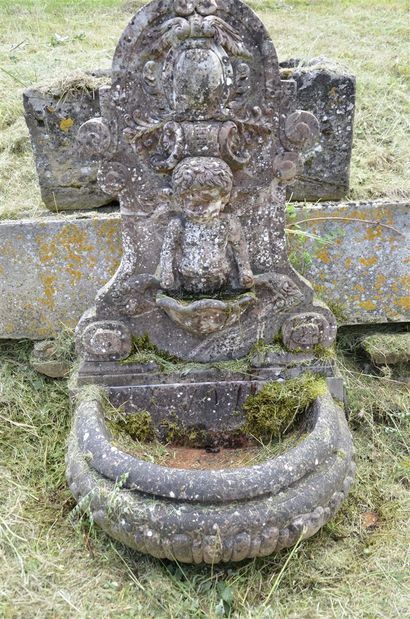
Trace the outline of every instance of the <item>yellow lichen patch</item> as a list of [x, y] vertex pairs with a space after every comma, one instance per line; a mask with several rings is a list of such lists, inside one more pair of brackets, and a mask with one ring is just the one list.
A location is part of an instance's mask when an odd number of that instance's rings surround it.
[[333, 98], [335, 98], [337, 95], [337, 91], [335, 86], [333, 86], [329, 91], [329, 96]]
[[400, 283], [401, 283], [403, 287], [408, 289], [410, 286], [410, 276], [406, 275], [403, 275], [400, 279]]
[[48, 263], [56, 256], [56, 252], [57, 248], [56, 245], [55, 240], [44, 240], [43, 236], [39, 234], [35, 237], [39, 247], [39, 254], [38, 252], [40, 262], [44, 265]]
[[326, 264], [329, 264], [331, 261], [331, 259], [329, 255], [328, 249], [324, 248], [322, 249], [316, 253], [316, 257], [320, 260]]
[[366, 300], [359, 303], [359, 304], [362, 308], [366, 310], [371, 311], [376, 309], [377, 305], [374, 301], [370, 300]]
[[385, 283], [386, 281], [386, 277], [384, 274], [380, 273], [377, 277], [375, 283], [375, 288], [378, 290], [380, 290]]
[[72, 126], [73, 126], [74, 122], [72, 118], [67, 118], [60, 121], [60, 129], [65, 132], [68, 132]]
[[377, 263], [378, 259], [377, 256], [371, 256], [370, 258], [366, 258], [362, 257], [359, 259], [360, 263], [367, 267], [373, 266], [373, 265]]
[[70, 276], [72, 284], [78, 283], [82, 278], [83, 274], [84, 262], [90, 252], [94, 251], [94, 245], [89, 242], [89, 237], [86, 231], [77, 226], [66, 225], [57, 235], [55, 241], [57, 245], [63, 249], [66, 255], [65, 259], [66, 265], [66, 270]]
[[107, 259], [107, 269], [111, 274], [115, 272], [119, 265], [121, 257], [121, 244], [120, 235], [119, 220], [106, 220], [104, 221], [96, 219], [93, 221], [96, 233], [100, 244], [103, 244], [105, 253], [109, 258], [109, 262]]
[[349, 269], [351, 265], [352, 261], [352, 258], [346, 258], [345, 263], [345, 269]]
[[379, 224], [374, 226], [368, 226], [365, 233], [364, 238], [367, 240], [374, 240], [375, 238], [379, 238], [382, 236], [382, 232], [383, 232], [382, 228]]
[[410, 296], [407, 296], [400, 298], [395, 301], [394, 304], [399, 307], [405, 310], [410, 310]]
[[40, 302], [47, 306], [48, 308], [53, 309], [54, 307], [54, 297], [56, 292], [55, 288], [56, 280], [57, 279], [55, 275], [51, 275], [41, 274], [40, 278], [42, 282], [44, 291], [44, 298], [40, 298]]
[[364, 286], [360, 284], [355, 284], [353, 288], [353, 290], [357, 290], [362, 293], [366, 292], [365, 291]]

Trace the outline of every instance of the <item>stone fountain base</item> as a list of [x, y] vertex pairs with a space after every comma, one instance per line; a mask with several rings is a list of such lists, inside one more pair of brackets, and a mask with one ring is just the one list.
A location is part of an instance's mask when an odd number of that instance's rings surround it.
[[343, 410], [328, 392], [314, 402], [304, 420], [305, 438], [286, 452], [261, 464], [234, 469], [204, 470], [177, 469], [146, 462], [119, 449], [114, 445], [103, 415], [102, 392], [87, 396], [84, 389], [78, 400], [67, 456], [67, 477], [70, 488], [82, 509], [90, 512], [94, 521], [108, 534], [137, 551], [186, 563], [219, 563], [269, 555], [313, 535], [332, 517], [349, 490], [355, 471], [352, 441]]

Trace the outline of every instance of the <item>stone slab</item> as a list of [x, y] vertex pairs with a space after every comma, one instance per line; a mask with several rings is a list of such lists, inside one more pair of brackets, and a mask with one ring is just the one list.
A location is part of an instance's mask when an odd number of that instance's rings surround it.
[[[74, 328], [83, 312], [93, 303], [97, 290], [107, 282], [119, 264], [121, 252], [121, 237], [119, 212], [101, 212], [97, 214], [85, 212], [67, 215], [48, 215], [41, 218], [0, 222], [0, 337], [42, 339], [53, 336], [61, 330], [62, 324]], [[295, 222], [308, 221], [298, 224], [299, 228], [318, 237], [312, 238], [298, 234], [288, 234], [291, 241], [291, 255], [304, 275], [311, 281], [317, 292], [337, 313], [340, 324], [382, 323], [391, 321], [404, 322], [410, 320], [410, 279], [409, 274], [410, 254], [409, 231], [410, 209], [407, 203], [370, 202], [366, 203], [326, 204], [296, 209], [287, 225], [290, 230], [298, 229]]]
[[24, 90], [23, 101], [26, 122], [29, 130], [42, 198], [45, 205], [49, 210], [58, 212], [63, 210], [84, 209], [92, 209], [112, 202], [112, 197], [103, 192], [97, 185], [98, 162], [80, 155], [76, 137], [79, 128], [83, 122], [100, 113], [99, 92], [98, 88], [109, 81], [109, 74], [99, 71], [87, 74], [75, 74], [64, 79], [55, 80]]
[[298, 60], [288, 60], [281, 63], [282, 70], [281, 74], [282, 78], [292, 78], [297, 83], [297, 106], [314, 114], [319, 124], [319, 138], [313, 149], [305, 154], [303, 166], [296, 181], [287, 188], [287, 196], [294, 201], [338, 200], [344, 198], [349, 190], [350, 163], [352, 148], [356, 87], [355, 78], [339, 65], [327, 59], [321, 57], [302, 62]]
[[303, 209], [296, 209], [295, 216], [288, 224], [288, 228], [308, 231], [314, 238], [291, 235], [291, 244], [296, 245], [300, 261], [299, 270], [313, 285], [317, 295], [328, 302], [340, 324], [403, 322], [410, 321], [410, 203], [363, 202], [352, 203], [318, 205]]

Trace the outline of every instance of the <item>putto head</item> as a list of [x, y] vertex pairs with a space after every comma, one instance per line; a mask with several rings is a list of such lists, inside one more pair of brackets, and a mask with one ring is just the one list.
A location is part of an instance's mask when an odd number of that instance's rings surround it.
[[180, 196], [212, 190], [219, 190], [220, 195], [229, 197], [232, 189], [233, 177], [231, 169], [223, 160], [216, 157], [188, 157], [181, 161], [176, 167], [172, 176], [172, 183], [175, 195]]
[[172, 176], [172, 182], [174, 194], [185, 215], [191, 218], [203, 220], [214, 219], [223, 209], [229, 201], [233, 182], [233, 176], [230, 167], [221, 159], [214, 157], [193, 157], [185, 159], [176, 166]]

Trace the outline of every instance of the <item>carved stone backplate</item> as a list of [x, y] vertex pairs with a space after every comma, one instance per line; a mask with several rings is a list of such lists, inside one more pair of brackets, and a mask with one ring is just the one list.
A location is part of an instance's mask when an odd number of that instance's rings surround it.
[[155, 0], [137, 13], [122, 35], [113, 59], [112, 86], [100, 90], [102, 117], [88, 121], [80, 129], [78, 139], [85, 153], [100, 159], [99, 182], [103, 191], [119, 194], [123, 225], [123, 260], [116, 274], [97, 295], [96, 307], [82, 318], [77, 330], [78, 349], [85, 358], [97, 361], [123, 359], [130, 349], [132, 337], [146, 334], [159, 348], [184, 359], [203, 361], [237, 358], [245, 354], [260, 338], [269, 341], [281, 331], [285, 343], [291, 350], [309, 349], [317, 344], [330, 345], [335, 335], [335, 322], [328, 308], [313, 301], [312, 287], [291, 268], [287, 260], [284, 227], [285, 185], [296, 178], [301, 150], [314, 142], [319, 127], [313, 114], [294, 109], [295, 84], [291, 80], [281, 81], [275, 49], [264, 27], [252, 10], [238, 0]]

